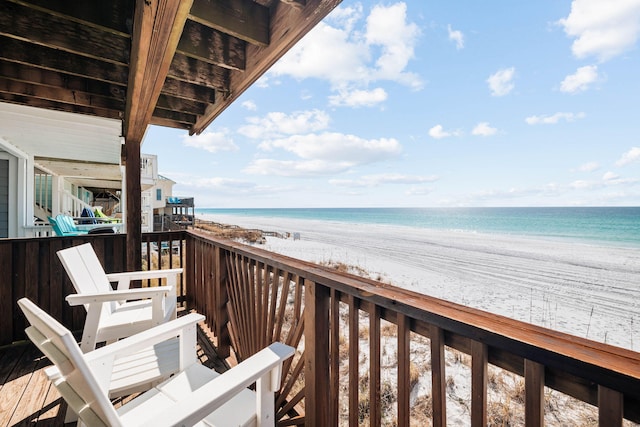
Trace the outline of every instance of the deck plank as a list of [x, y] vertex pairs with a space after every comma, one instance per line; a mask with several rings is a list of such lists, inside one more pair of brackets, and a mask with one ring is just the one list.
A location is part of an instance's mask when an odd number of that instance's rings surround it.
[[[30, 343], [20, 343], [15, 345], [0, 348], [0, 426], [20, 427], [25, 426], [50, 427], [63, 425], [66, 410], [67, 406], [56, 389], [51, 385], [43, 369], [52, 364]], [[228, 369], [226, 362], [218, 357], [215, 347], [211, 344], [208, 332], [199, 327], [197, 353], [201, 363], [220, 372]], [[114, 400], [114, 406], [119, 406], [131, 399], [131, 397]]]
[[0, 425], [11, 425], [10, 422], [13, 418], [14, 414], [19, 406], [32, 375], [35, 370], [38, 363], [38, 350], [32, 345], [19, 344], [27, 347], [15, 361], [7, 360], [8, 364], [13, 365], [13, 367], [4, 381], [0, 394]]

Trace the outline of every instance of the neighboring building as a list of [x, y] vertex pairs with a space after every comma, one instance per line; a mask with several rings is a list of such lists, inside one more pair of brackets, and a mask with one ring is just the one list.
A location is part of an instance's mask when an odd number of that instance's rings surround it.
[[[53, 234], [47, 218], [61, 213], [80, 218], [83, 208], [94, 209], [98, 207], [108, 216], [126, 219], [124, 185], [125, 167], [121, 161], [122, 148], [121, 125], [120, 121], [10, 104], [0, 103], [0, 210], [0, 238], [47, 236]], [[172, 197], [172, 188], [175, 182], [158, 175], [157, 155], [141, 154], [142, 232], [154, 230], [154, 215], [164, 214], [167, 197]]]

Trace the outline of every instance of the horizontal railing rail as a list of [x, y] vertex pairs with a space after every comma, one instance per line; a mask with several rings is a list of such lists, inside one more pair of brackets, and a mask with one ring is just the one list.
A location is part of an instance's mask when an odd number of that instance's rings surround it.
[[[388, 424], [407, 425], [414, 422], [444, 426], [449, 421], [457, 424], [462, 407], [466, 424], [477, 426], [491, 424], [539, 426], [564, 416], [567, 424], [573, 424], [576, 417], [583, 417], [583, 423], [604, 426], [621, 425], [623, 418], [640, 423], [640, 353], [584, 339], [354, 276], [237, 243], [213, 239], [198, 232], [189, 232], [187, 242], [187, 296], [189, 306], [204, 314], [216, 336], [221, 354], [233, 353], [242, 360], [272, 340], [284, 341], [298, 348], [299, 357], [287, 367], [278, 403], [280, 424], [333, 425]], [[500, 388], [510, 381], [514, 386]]]

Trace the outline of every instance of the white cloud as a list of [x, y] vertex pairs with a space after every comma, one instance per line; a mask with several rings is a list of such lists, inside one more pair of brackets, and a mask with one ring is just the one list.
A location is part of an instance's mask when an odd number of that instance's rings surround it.
[[583, 119], [587, 115], [583, 112], [575, 113], [562, 112], [558, 112], [551, 116], [531, 116], [526, 118], [525, 122], [530, 125], [545, 124], [556, 124], [563, 120], [568, 122], [572, 122], [579, 119]]
[[572, 45], [572, 53], [578, 58], [584, 58], [590, 56], [595, 56], [601, 61], [605, 61], [626, 51], [633, 47], [640, 34], [640, 2], [636, 0], [611, 0], [607, 1], [599, 0], [573, 0], [569, 16], [558, 21], [564, 28], [566, 34], [575, 39]]
[[472, 131], [472, 135], [481, 136], [491, 136], [496, 134], [497, 132], [497, 128], [494, 128], [490, 126], [488, 122], [481, 122], [476, 125]]
[[619, 175], [609, 171], [604, 174], [602, 178], [604, 181], [608, 181], [615, 180], [619, 179]]
[[491, 75], [487, 80], [492, 96], [502, 96], [506, 95], [512, 91], [515, 86], [513, 80], [515, 73], [515, 67], [510, 67], [512, 68], [502, 69]]
[[593, 182], [582, 180], [576, 180], [569, 184], [570, 189], [571, 188], [580, 190], [589, 189], [590, 189], [597, 185]]
[[458, 30], [452, 30], [451, 24], [450, 26], [449, 24], [447, 28], [448, 30], [448, 34], [449, 40], [454, 41], [456, 44], [456, 49], [460, 50], [460, 49], [464, 48], [464, 36], [462, 32]]
[[319, 110], [307, 110], [287, 114], [280, 112], [271, 112], [263, 117], [251, 117], [247, 118], [248, 125], [244, 125], [238, 129], [238, 133], [253, 139], [260, 139], [278, 137], [284, 135], [312, 132], [322, 130], [327, 128], [330, 120], [329, 116], [326, 112]]
[[596, 162], [589, 162], [582, 165], [578, 168], [579, 171], [584, 172], [592, 172], [599, 169], [600, 165]]
[[271, 150], [278, 148], [295, 154], [303, 159], [320, 160], [331, 162], [346, 162], [354, 165], [386, 160], [391, 157], [399, 155], [401, 151], [401, 145], [396, 139], [390, 138], [373, 139], [369, 140], [352, 135], [337, 133], [323, 133], [321, 134], [295, 135], [286, 138], [263, 142], [259, 147], [264, 150]]
[[237, 145], [233, 142], [233, 139], [227, 134], [229, 133], [227, 129], [216, 132], [206, 131], [199, 135], [190, 136], [186, 135], [182, 135], [182, 144], [186, 146], [205, 150], [214, 153], [222, 151], [237, 151], [238, 149]]
[[438, 181], [439, 177], [435, 176], [422, 176], [398, 174], [381, 174], [364, 176], [356, 180], [342, 179], [335, 179], [328, 181], [333, 185], [345, 187], [375, 187], [387, 184], [419, 184]]
[[241, 105], [246, 109], [250, 111], [255, 111], [257, 110], [257, 106], [255, 102], [251, 100], [247, 100], [249, 101], [244, 101]]
[[598, 80], [598, 71], [597, 66], [593, 65], [589, 66], [585, 66], [578, 68], [574, 74], [566, 76], [564, 80], [561, 82], [560, 89], [562, 92], [573, 93], [584, 91], [588, 89], [590, 85]]
[[354, 90], [350, 91], [346, 90], [340, 90], [338, 94], [336, 95], [329, 96], [330, 105], [337, 106], [359, 107], [362, 106], [372, 106], [384, 102], [388, 96], [387, 92], [382, 88], [376, 88], [372, 90]]
[[[316, 78], [329, 81], [333, 91], [352, 92], [359, 90], [366, 91], [369, 84], [379, 81], [391, 81], [400, 83], [417, 90], [422, 88], [424, 82], [414, 73], [407, 71], [408, 64], [413, 57], [420, 31], [417, 25], [407, 20], [407, 7], [405, 3], [400, 2], [387, 6], [378, 5], [373, 8], [363, 26], [361, 5], [350, 8], [337, 7], [327, 20], [321, 22], [272, 67], [270, 75], [287, 75], [297, 79]], [[370, 105], [364, 102], [355, 106]], [[338, 99], [344, 98], [338, 94]], [[339, 105], [351, 105], [346, 103]]]
[[436, 139], [440, 139], [455, 136], [459, 136], [461, 135], [461, 131], [457, 130], [451, 131], [445, 131], [443, 127], [444, 126], [437, 124], [439, 125], [433, 126], [435, 127], [430, 128], [428, 133], [432, 138]]
[[632, 147], [628, 152], [624, 153], [620, 159], [616, 162], [616, 166], [624, 166], [636, 162], [640, 162], [640, 147]]
[[296, 177], [324, 175], [340, 173], [348, 170], [355, 165], [353, 162], [340, 161], [336, 162], [321, 160], [302, 160], [304, 161], [292, 160], [260, 159], [256, 159], [242, 171], [249, 174], [273, 176]]

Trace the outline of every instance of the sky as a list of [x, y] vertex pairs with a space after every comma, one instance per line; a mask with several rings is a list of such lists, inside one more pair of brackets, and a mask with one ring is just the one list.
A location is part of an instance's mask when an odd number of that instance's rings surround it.
[[393, 207], [580, 206], [640, 206], [640, 0], [544, 0], [532, 2], [458, 0], [344, 1], [207, 128], [202, 134], [190, 137], [186, 131], [150, 126], [141, 151], [158, 155], [159, 173], [175, 181], [174, 196], [193, 196], [198, 208]]

